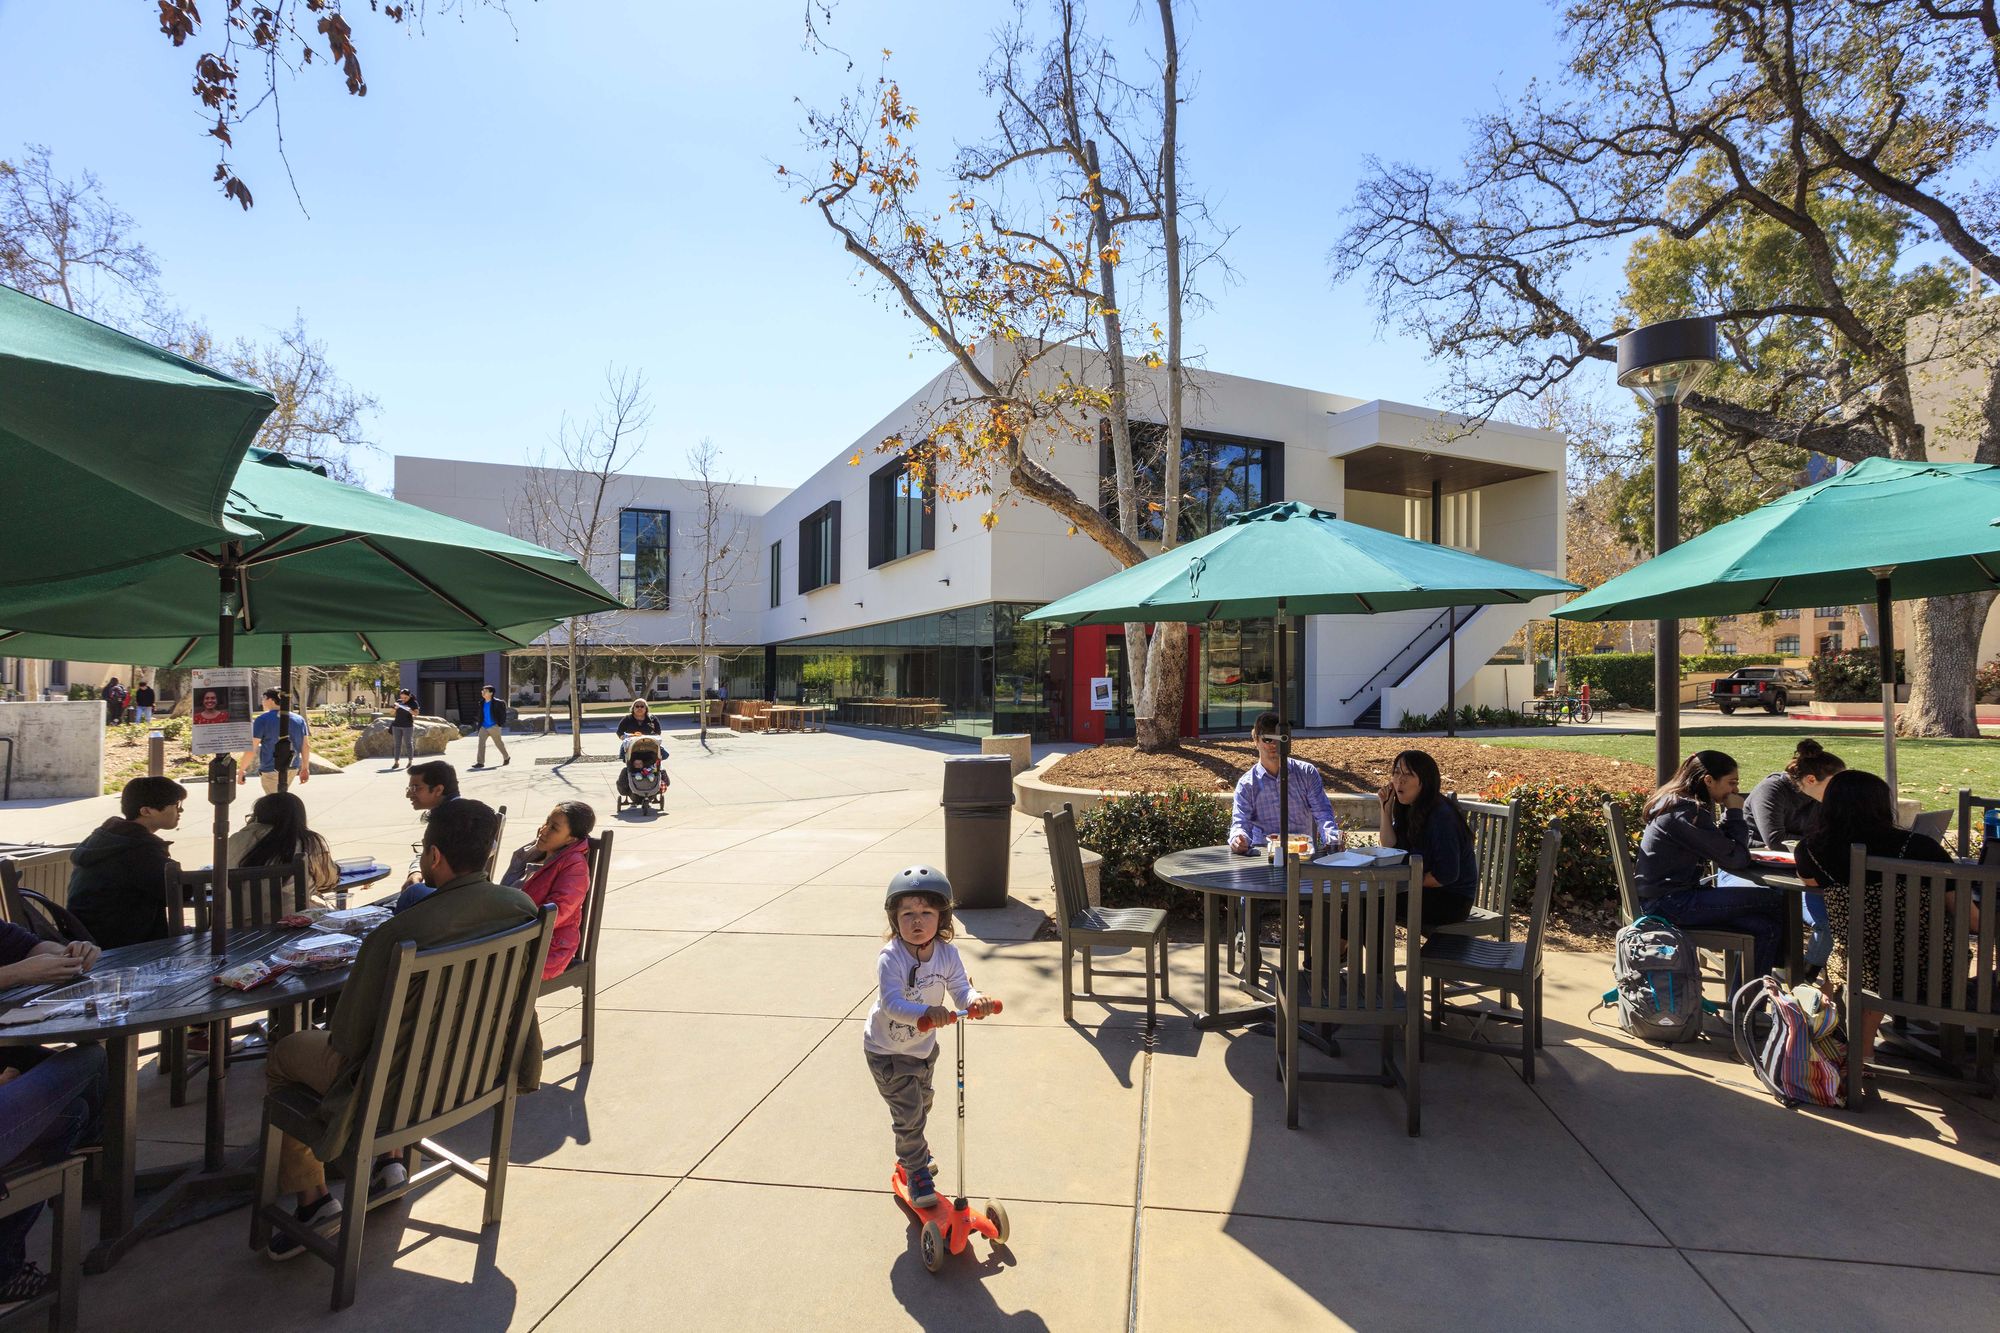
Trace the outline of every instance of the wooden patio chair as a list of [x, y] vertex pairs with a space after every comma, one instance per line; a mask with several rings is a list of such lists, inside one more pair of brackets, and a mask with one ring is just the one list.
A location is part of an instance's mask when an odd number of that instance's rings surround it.
[[[310, 900], [308, 869], [305, 860], [254, 867], [233, 867], [229, 873], [229, 921], [230, 926], [269, 926], [285, 915], [302, 911]], [[166, 868], [163, 891], [169, 936], [210, 929], [214, 870], [183, 871], [177, 862], [169, 861]], [[186, 1105], [189, 1080], [230, 1039], [227, 1023], [209, 1024], [210, 1056], [195, 1055], [191, 1061], [186, 1026], [162, 1032], [160, 1072], [170, 1078], [170, 1106]], [[229, 1060], [262, 1058], [268, 1047], [260, 1046], [230, 1053]]]
[[497, 881], [499, 870], [498, 862], [504, 845], [504, 831], [506, 824], [508, 807], [503, 803], [496, 808], [496, 821], [494, 837], [485, 866], [485, 874], [488, 880]]
[[1472, 832], [1475, 862], [1479, 872], [1474, 907], [1466, 920], [1437, 927], [1431, 935], [1489, 936], [1505, 941], [1511, 934], [1510, 914], [1516, 854], [1515, 849], [1521, 806], [1519, 797], [1504, 804], [1474, 801], [1458, 801]]
[[580, 925], [580, 941], [578, 950], [562, 973], [542, 981], [539, 994], [545, 996], [571, 987], [583, 990], [583, 1010], [580, 1042], [582, 1066], [590, 1066], [594, 1058], [594, 1031], [597, 987], [596, 968], [599, 935], [608, 883], [614, 832], [607, 829], [589, 840], [587, 856], [591, 879]]
[[[1524, 1082], [1534, 1083], [1534, 1051], [1543, 1044], [1543, 939], [1562, 836], [1561, 821], [1550, 821], [1541, 839], [1527, 938], [1520, 942], [1434, 932], [1420, 950], [1425, 974], [1430, 983], [1430, 1028], [1424, 1040], [1519, 1059]], [[1522, 1029], [1519, 1049], [1475, 1038], [1464, 1038], [1442, 1032], [1446, 1014], [1472, 1016], [1477, 1024], [1489, 1018], [1516, 1024]], [[1476, 1008], [1449, 1004], [1450, 995], [1491, 989], [1500, 992], [1501, 1006]], [[1508, 1007], [1504, 1001], [1509, 994], [1521, 997], [1519, 1007]]]
[[79, 1308], [84, 1247], [82, 1200], [85, 1159], [78, 1155], [54, 1162], [19, 1168], [0, 1175], [0, 1217], [12, 1216], [37, 1203], [48, 1202], [52, 1207], [50, 1287], [39, 1297], [9, 1309], [0, 1318], [0, 1327], [21, 1327], [30, 1316], [45, 1312], [50, 1333], [75, 1333], [79, 1326]]
[[[1865, 931], [1870, 913], [1858, 902], [1848, 910], [1846, 1014], [1875, 1009], [1892, 1018], [1935, 1022], [1945, 1037], [1951, 1063], [1966, 1030], [1976, 1033], [1974, 1078], [1960, 1080], [1988, 1098], [1995, 1096], [1994, 1035], [2000, 1028], [2000, 998], [1995, 992], [2000, 977], [2000, 896], [2000, 867], [1940, 864], [1869, 856], [1859, 844], [1853, 847], [1847, 884], [1864, 886], [1849, 893], [1879, 900], [1880, 935], [1870, 940]], [[1860, 1107], [1860, 1075], [1871, 1053], [1849, 1043], [1845, 1071], [1848, 1107]], [[1863, 987], [1858, 961], [1872, 953], [1876, 960], [1876, 986]], [[1917, 928], [1921, 905], [1927, 897], [1931, 905], [1931, 937], [1921, 943]], [[1984, 904], [1977, 932], [1971, 929], [1970, 916], [1975, 898]], [[1947, 888], [1954, 899], [1948, 912], [1942, 900]], [[1894, 1076], [1900, 1071], [1883, 1067], [1876, 1072]]]
[[[484, 939], [422, 951], [408, 940], [396, 945], [371, 1042], [352, 1095], [352, 1129], [333, 1164], [345, 1180], [340, 1232], [333, 1240], [302, 1224], [277, 1199], [281, 1132], [310, 1143], [324, 1134], [319, 1095], [295, 1086], [273, 1090], [265, 1098], [258, 1187], [250, 1234], [252, 1248], [265, 1250], [275, 1226], [334, 1267], [332, 1309], [345, 1309], [355, 1300], [366, 1213], [426, 1185], [447, 1171], [462, 1175], [485, 1191], [484, 1227], [500, 1222], [514, 1123], [517, 1075], [531, 1030], [534, 1006], [553, 928], [554, 907], [548, 907], [537, 920]], [[432, 1137], [489, 1111], [494, 1117], [488, 1164], [484, 1170], [433, 1142]], [[378, 1154], [408, 1149], [408, 1178], [403, 1185], [370, 1197], [371, 1166]]]
[[[1754, 972], [1755, 938], [1745, 933], [1718, 929], [1677, 927], [1698, 950], [1722, 955], [1724, 962], [1723, 980], [1725, 991], [1721, 1004], [1704, 999], [1704, 1008], [1711, 1013], [1726, 1013], [1729, 1000]], [[1621, 902], [1621, 924], [1629, 924], [1644, 914], [1637, 897], [1630, 839], [1621, 813], [1613, 802], [1606, 801], [1603, 806], [1613, 865]], [[1607, 996], [1606, 1004], [1615, 999], [1615, 990]]]
[[1100, 997], [1095, 990], [1091, 951], [1096, 947], [1142, 949], [1145, 961], [1143, 971], [1106, 971], [1101, 975], [1145, 979], [1148, 1030], [1156, 1026], [1155, 981], [1160, 998], [1168, 998], [1167, 913], [1159, 908], [1094, 908], [1089, 902], [1072, 804], [1065, 802], [1061, 810], [1043, 815], [1054, 876], [1057, 901], [1056, 917], [1062, 949], [1064, 1022], [1073, 1021], [1072, 955], [1083, 954], [1083, 995], [1093, 999], [1124, 999], [1137, 997]]
[[[1957, 816], [1958, 857], [1968, 859], [1972, 857], [1975, 810], [1981, 823], [1986, 809], [2000, 807], [2000, 797], [1984, 797], [1976, 795], [1968, 788], [1962, 787], [1958, 789]], [[2000, 849], [1993, 849], [1995, 855], [2000, 855]], [[1982, 849], [1982, 861], [1988, 853]]]
[[[1411, 927], [1398, 942], [1397, 899], [1407, 897], [1407, 920], [1421, 921], [1423, 868], [1421, 855], [1412, 854], [1405, 864], [1387, 867], [1325, 868], [1288, 857], [1282, 946], [1272, 988], [1277, 1011], [1277, 1073], [1284, 1086], [1286, 1124], [1297, 1128], [1299, 1086], [1302, 1081], [1379, 1084], [1403, 1089], [1408, 1135], [1420, 1134], [1420, 1055], [1423, 977], [1419, 930]], [[1377, 1074], [1354, 1074], [1303, 1070], [1299, 1060], [1300, 1026], [1306, 1024], [1377, 1029], [1382, 1055]], [[1312, 949], [1302, 951], [1301, 920]], [[1395, 1055], [1399, 1033], [1403, 1056]]]

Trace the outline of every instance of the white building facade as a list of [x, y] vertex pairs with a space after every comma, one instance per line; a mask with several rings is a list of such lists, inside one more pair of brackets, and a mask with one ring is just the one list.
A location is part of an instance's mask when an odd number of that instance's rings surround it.
[[[711, 639], [730, 695], [832, 702], [852, 721], [923, 719], [933, 729], [967, 736], [1023, 730], [1044, 739], [1099, 740], [1132, 732], [1120, 628], [1062, 630], [1021, 622], [1026, 613], [1115, 571], [1115, 560], [1051, 509], [1002, 497], [990, 528], [981, 522], [991, 496], [956, 499], [929, 494], [879, 442], [890, 436], [915, 437], [955, 386], [948, 371], [838, 450], [796, 488], [730, 487], [733, 529], [748, 552], [712, 583]], [[1437, 411], [1200, 371], [1192, 377], [1182, 444], [1185, 540], [1240, 512], [1281, 499], [1304, 501], [1341, 518], [1553, 574], [1563, 570], [1564, 439], [1551, 432], [1495, 423], [1476, 428]], [[1447, 696], [1444, 612], [1300, 618], [1290, 626], [1294, 683], [1286, 710], [1303, 726], [1398, 725], [1404, 713], [1435, 713]], [[688, 481], [627, 476], [616, 485], [621, 550], [591, 572], [639, 606], [617, 617], [616, 638], [631, 644], [692, 645], [690, 598], [706, 563], [695, 534], [701, 495]], [[1271, 706], [1275, 626], [1267, 621], [1196, 627], [1183, 731], [1244, 730]], [[398, 456], [396, 498], [505, 530], [531, 480], [525, 467]], [[1546, 615], [1550, 606], [1470, 608], [1460, 615], [1454, 697], [1459, 704], [1517, 705], [1530, 690], [1530, 670], [1488, 663], [1531, 615]], [[1110, 469], [1107, 445], [1089, 443], [1094, 422], [1033, 442], [1037, 458], [1082, 497], [1097, 497]], [[406, 664], [406, 679], [427, 706], [497, 667], [471, 658], [462, 664]], [[1133, 366], [1132, 418], [1144, 424], [1164, 376]], [[1091, 709], [1091, 681], [1113, 678], [1113, 709]], [[888, 699], [926, 705], [898, 712], [866, 704]], [[1134, 425], [1157, 459], [1160, 431]]]

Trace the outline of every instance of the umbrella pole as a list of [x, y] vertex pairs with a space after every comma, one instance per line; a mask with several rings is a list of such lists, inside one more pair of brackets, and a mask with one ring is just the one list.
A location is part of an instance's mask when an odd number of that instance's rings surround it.
[[1455, 649], [1456, 607], [1448, 608], [1446, 719], [1446, 737], [1455, 737], [1456, 701], [1456, 653]]
[[[209, 916], [211, 953], [218, 957], [226, 953], [227, 939], [229, 809], [237, 785], [236, 758], [227, 750], [212, 756], [208, 770], [210, 802], [213, 808], [212, 887]], [[234, 620], [240, 604], [239, 546], [233, 542], [226, 545], [219, 566], [219, 613], [217, 647], [217, 667], [233, 667]], [[211, 1061], [225, 1055], [220, 1049], [211, 1050]]]
[[1894, 637], [1890, 578], [1895, 566], [1871, 568], [1876, 580], [1876, 604], [1878, 619], [1878, 644], [1882, 697], [1884, 741], [1884, 779], [1890, 791], [1893, 805], [1899, 798], [1896, 755], [1896, 693], [1897, 685], [1893, 641]]
[[1287, 657], [1285, 649], [1287, 617], [1286, 600], [1282, 597], [1277, 600], [1277, 615], [1274, 624], [1275, 652], [1275, 700], [1280, 719], [1278, 732], [1280, 817], [1279, 866], [1289, 864], [1289, 767], [1291, 752], [1290, 721], [1287, 694]]
[[281, 638], [279, 735], [274, 745], [274, 762], [277, 768], [278, 791], [282, 793], [287, 791], [292, 767], [296, 757], [290, 740], [289, 719], [293, 710], [293, 669], [291, 636], [285, 633]]

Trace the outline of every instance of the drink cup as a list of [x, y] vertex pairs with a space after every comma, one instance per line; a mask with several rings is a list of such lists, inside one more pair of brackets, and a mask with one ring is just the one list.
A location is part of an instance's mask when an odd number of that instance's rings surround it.
[[122, 1021], [129, 1011], [136, 975], [133, 969], [105, 969], [91, 974], [92, 1000], [99, 1020], [106, 1022]]

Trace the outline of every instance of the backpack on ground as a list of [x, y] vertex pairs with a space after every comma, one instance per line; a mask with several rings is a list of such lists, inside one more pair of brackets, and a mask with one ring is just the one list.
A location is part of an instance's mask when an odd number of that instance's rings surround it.
[[[1764, 975], [1743, 985], [1731, 999], [1731, 1029], [1738, 1054], [1756, 1073], [1767, 1089], [1787, 1107], [1804, 1104], [1832, 1107], [1845, 1107], [1844, 1071], [1846, 1051], [1838, 999], [1811, 985], [1788, 988], [1774, 977]], [[1769, 1024], [1760, 1045], [1756, 1028]]]
[[1621, 1024], [1627, 1033], [1658, 1045], [1697, 1040], [1702, 1031], [1701, 975], [1697, 951], [1678, 928], [1664, 918], [1650, 915], [1641, 917], [1620, 929], [1615, 938], [1614, 965], [1615, 996]]

